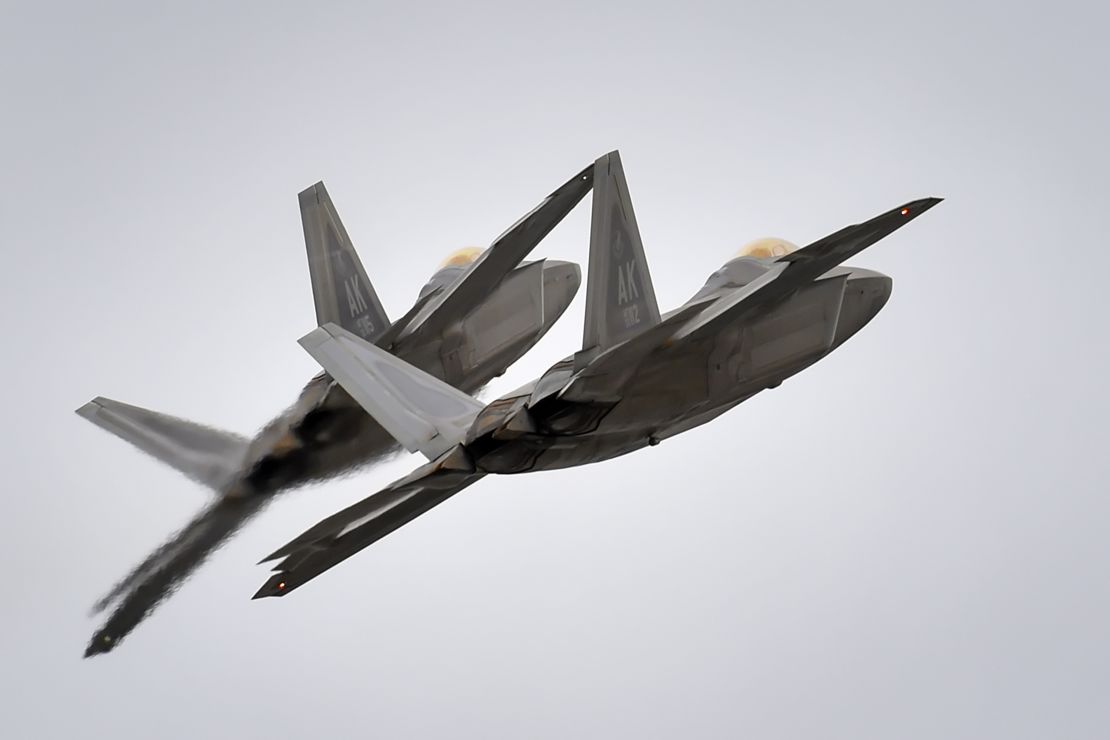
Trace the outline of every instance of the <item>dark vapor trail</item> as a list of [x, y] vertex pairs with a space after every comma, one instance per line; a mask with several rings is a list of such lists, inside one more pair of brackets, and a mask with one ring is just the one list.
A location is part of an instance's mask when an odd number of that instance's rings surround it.
[[84, 654], [87, 657], [111, 651], [204, 563], [208, 556], [224, 544], [246, 523], [273, 499], [269, 496], [257, 496], [248, 498], [223, 498], [213, 503], [135, 568], [95, 605], [95, 611], [101, 611], [119, 597], [119, 602], [108, 619], [93, 636]]
[[[307, 483], [326, 480], [381, 461], [395, 453], [398, 447], [391, 437], [367, 415], [359, 411], [345, 417], [336, 414], [328, 422], [345, 433], [322, 449], [309, 445], [286, 452], [284, 456], [262, 455], [238, 484], [207, 506], [186, 525], [137, 565], [93, 606], [93, 614], [100, 613], [118, 601], [109, 618], [93, 636], [85, 652], [85, 658], [111, 651], [199, 568], [209, 556], [231, 538], [250, 520], [283, 492]], [[267, 450], [274, 448], [272, 438], [284, 435], [289, 428], [280, 420], [260, 433], [258, 445]]]

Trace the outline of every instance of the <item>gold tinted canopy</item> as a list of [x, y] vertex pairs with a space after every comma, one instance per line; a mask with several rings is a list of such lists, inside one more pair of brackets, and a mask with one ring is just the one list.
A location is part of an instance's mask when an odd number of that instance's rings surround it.
[[749, 242], [737, 253], [736, 257], [749, 257], [763, 259], [771, 259], [787, 255], [797, 250], [798, 246], [781, 238], [771, 237], [765, 237]]
[[464, 247], [456, 250], [450, 253], [443, 262], [439, 265], [439, 269], [450, 267], [464, 267], [471, 264], [481, 255], [484, 250], [482, 247]]

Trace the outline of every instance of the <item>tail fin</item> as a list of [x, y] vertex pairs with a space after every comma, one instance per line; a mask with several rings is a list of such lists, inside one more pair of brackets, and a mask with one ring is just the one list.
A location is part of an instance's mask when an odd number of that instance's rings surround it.
[[318, 326], [333, 322], [363, 339], [373, 342], [391, 325], [388, 318], [332, 202], [323, 183], [320, 182], [298, 194], [307, 251]]
[[247, 452], [248, 441], [240, 436], [102, 397], [98, 397], [77, 410], [78, 414], [148, 454], [178, 470], [188, 477], [216, 490], [221, 490], [239, 471]]
[[433, 461], [462, 441], [471, 424], [484, 405], [472, 397], [439, 380], [382, 349], [333, 324], [328, 324], [314, 330], [300, 340], [302, 346], [377, 422], [410, 452], [419, 451]]
[[588, 354], [598, 353], [660, 322], [660, 316], [619, 153], [615, 151], [601, 157], [595, 162], [589, 263], [583, 350]]

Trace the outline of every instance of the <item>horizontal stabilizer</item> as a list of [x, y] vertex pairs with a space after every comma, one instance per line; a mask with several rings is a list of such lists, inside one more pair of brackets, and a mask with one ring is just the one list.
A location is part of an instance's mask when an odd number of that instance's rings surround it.
[[483, 477], [464, 461], [454, 459], [465, 455], [457, 449], [441, 460], [426, 465], [383, 490], [322, 521], [267, 557], [263, 562], [284, 558], [274, 569], [275, 573], [253, 597], [282, 596], [309, 581], [431, 509]]
[[418, 333], [435, 334], [467, 314], [490, 294], [533, 250], [546, 235], [577, 205], [593, 186], [593, 165], [590, 165], [553, 192], [500, 236], [475, 260], [461, 277], [444, 291], [402, 335], [403, 339]]
[[98, 397], [77, 410], [78, 414], [102, 428], [189, 477], [215, 490], [220, 490], [239, 472], [247, 452], [248, 441], [244, 437], [102, 397]]
[[420, 452], [430, 459], [438, 458], [461, 441], [473, 420], [485, 406], [472, 397], [335, 325], [328, 324], [311, 332], [299, 341], [302, 346], [379, 424], [410, 452]]

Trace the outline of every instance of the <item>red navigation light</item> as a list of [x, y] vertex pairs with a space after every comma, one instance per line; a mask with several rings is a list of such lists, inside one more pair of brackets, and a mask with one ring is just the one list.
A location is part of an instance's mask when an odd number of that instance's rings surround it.
[[279, 590], [284, 590], [286, 586], [286, 582], [282, 581], [277, 584], [278, 591]]
[[910, 211], [908, 207], [905, 207], [901, 209], [901, 215], [906, 216], [908, 215]]

